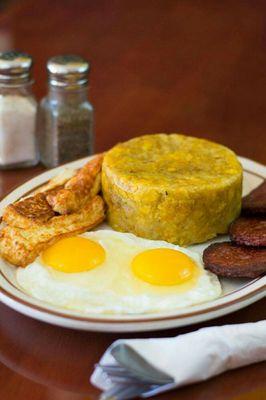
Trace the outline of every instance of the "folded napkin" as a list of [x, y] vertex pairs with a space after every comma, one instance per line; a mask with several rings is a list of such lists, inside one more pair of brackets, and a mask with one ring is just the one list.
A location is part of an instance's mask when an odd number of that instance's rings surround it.
[[205, 328], [189, 333], [170, 338], [148, 339], [128, 339], [115, 341], [107, 350], [96, 367], [91, 377], [92, 384], [104, 391], [101, 399], [114, 399], [119, 400], [132, 399], [138, 396], [147, 397], [178, 387], [206, 380], [227, 370], [266, 360], [266, 319], [261, 322]]

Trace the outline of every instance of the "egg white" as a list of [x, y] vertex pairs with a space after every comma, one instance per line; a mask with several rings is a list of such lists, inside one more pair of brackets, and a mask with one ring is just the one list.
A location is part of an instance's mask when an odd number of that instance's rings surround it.
[[[102, 245], [106, 253], [106, 258], [103, 264], [89, 271], [78, 273], [66, 273], [58, 271], [42, 263], [40, 258], [25, 268], [18, 268], [17, 273], [17, 281], [23, 290], [35, 298], [58, 306], [84, 313], [133, 314], [162, 312], [163, 311], [186, 307], [208, 301], [219, 297], [221, 293], [221, 286], [217, 277], [204, 269], [200, 255], [187, 249], [162, 241], [155, 241], [140, 238], [132, 234], [121, 233], [110, 230], [100, 230], [92, 232], [88, 232], [80, 236], [93, 240]], [[200, 271], [199, 275], [193, 285], [189, 283], [172, 286], [155, 286], [141, 280], [134, 275], [131, 268], [131, 262], [135, 255], [152, 248], [168, 248], [178, 250], [186, 254], [195, 261]]]

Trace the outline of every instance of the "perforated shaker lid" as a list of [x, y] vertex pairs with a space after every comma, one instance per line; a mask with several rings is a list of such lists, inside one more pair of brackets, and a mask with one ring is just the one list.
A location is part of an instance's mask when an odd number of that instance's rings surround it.
[[85, 86], [88, 82], [88, 74], [90, 67], [90, 65], [88, 61], [81, 57], [76, 55], [59, 55], [49, 59], [47, 66], [49, 77], [49, 81], [51, 85], [72, 88], [70, 87]]
[[5, 84], [18, 84], [26, 82], [31, 79], [31, 69], [33, 64], [33, 60], [31, 56], [25, 53], [14, 51], [0, 52], [0, 83]]

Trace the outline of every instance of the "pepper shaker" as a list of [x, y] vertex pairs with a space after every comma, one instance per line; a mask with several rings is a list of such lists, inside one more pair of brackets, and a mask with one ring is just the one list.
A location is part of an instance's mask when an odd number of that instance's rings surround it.
[[48, 95], [41, 101], [39, 119], [39, 141], [41, 160], [44, 165], [48, 167], [54, 167], [58, 165], [72, 161], [79, 158], [85, 157], [92, 153], [93, 149], [93, 108], [87, 97], [89, 63], [84, 59], [78, 56], [72, 55], [53, 56], [47, 63], [47, 67], [49, 78], [48, 87]]
[[36, 143], [36, 129], [37, 103], [32, 93], [31, 89], [33, 82], [31, 78], [32, 58], [27, 54], [14, 51], [10, 51], [0, 53], [0, 169], [31, 166], [35, 165], [38, 161]]

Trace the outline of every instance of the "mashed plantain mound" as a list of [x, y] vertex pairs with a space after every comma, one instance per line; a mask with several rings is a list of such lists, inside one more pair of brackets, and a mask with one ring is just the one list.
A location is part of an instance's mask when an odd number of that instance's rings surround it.
[[117, 145], [107, 152], [104, 158], [102, 172], [102, 182], [103, 194], [108, 207], [108, 219], [110, 224], [115, 230], [132, 233], [145, 238], [157, 240], [162, 240], [181, 245], [188, 245], [203, 242], [214, 237], [218, 234], [226, 233], [230, 224], [240, 213], [242, 188], [242, 168], [233, 151], [223, 146], [206, 140], [178, 134], [154, 134], [138, 137]]

